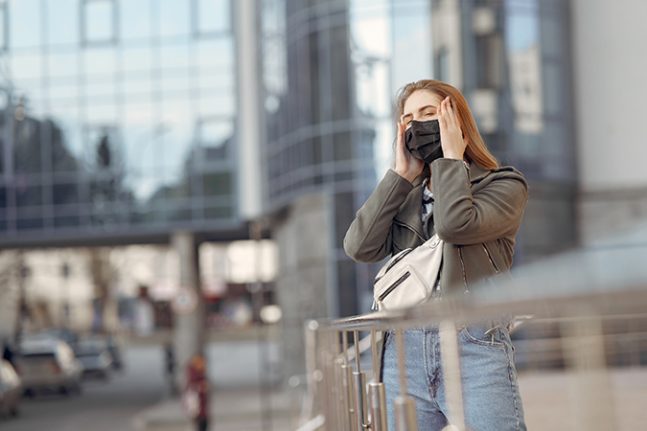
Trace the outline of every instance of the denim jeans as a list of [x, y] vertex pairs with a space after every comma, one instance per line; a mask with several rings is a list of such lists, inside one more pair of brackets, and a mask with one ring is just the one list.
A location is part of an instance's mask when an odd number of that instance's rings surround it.
[[[461, 328], [458, 333], [463, 403], [467, 429], [474, 431], [491, 431], [526, 430], [522, 405], [518, 389], [513, 347], [506, 326], [501, 326], [487, 333], [490, 326], [477, 324]], [[404, 335], [408, 394], [415, 400], [419, 431], [440, 431], [447, 423], [447, 406], [441, 358], [438, 328], [430, 327], [405, 330]], [[399, 394], [399, 376], [396, 347], [393, 332], [388, 332], [384, 343], [383, 381], [386, 388], [389, 431], [395, 431], [394, 400]]]

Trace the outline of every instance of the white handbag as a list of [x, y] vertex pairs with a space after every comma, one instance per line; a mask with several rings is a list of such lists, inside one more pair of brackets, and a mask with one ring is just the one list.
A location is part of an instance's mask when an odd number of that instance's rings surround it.
[[374, 303], [373, 308], [379, 310], [387, 310], [412, 306], [423, 302], [430, 296], [437, 281], [442, 262], [442, 251], [444, 242], [435, 233], [431, 238], [416, 248], [408, 248], [393, 256], [379, 271], [374, 282]]

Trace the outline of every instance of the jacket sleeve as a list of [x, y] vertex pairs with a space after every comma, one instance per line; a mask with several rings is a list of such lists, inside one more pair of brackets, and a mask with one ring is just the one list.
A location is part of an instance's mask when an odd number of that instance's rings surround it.
[[441, 239], [453, 244], [467, 245], [480, 243], [515, 234], [520, 225], [528, 198], [527, 185], [522, 175], [516, 171], [492, 180], [476, 193], [472, 193], [468, 171], [462, 161], [443, 158], [434, 161], [432, 165], [432, 185], [434, 197], [434, 221], [436, 231]]
[[343, 243], [346, 254], [354, 260], [360, 262], [375, 262], [379, 261], [391, 253], [392, 247], [392, 222], [413, 186], [409, 181], [399, 175], [394, 170], [389, 170], [365, 203], [358, 211], [345, 236]]

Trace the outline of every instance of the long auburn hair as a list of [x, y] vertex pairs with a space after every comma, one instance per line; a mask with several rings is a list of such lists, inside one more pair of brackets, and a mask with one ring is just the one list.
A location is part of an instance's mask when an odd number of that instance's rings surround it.
[[468, 159], [484, 168], [492, 170], [498, 168], [499, 164], [497, 160], [488, 149], [477, 127], [476, 122], [466, 100], [460, 91], [454, 87], [442, 81], [428, 79], [426, 80], [421, 80], [407, 84], [398, 91], [396, 104], [397, 112], [396, 121], [399, 121], [404, 112], [404, 106], [406, 101], [415, 91], [422, 90], [426, 90], [435, 93], [443, 99], [449, 95], [453, 105], [456, 110], [462, 132], [467, 139], [467, 145], [465, 154]]

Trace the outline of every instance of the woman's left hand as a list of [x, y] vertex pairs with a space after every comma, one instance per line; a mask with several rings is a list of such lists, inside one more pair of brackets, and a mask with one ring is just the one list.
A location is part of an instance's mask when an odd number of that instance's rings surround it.
[[444, 158], [448, 158], [462, 160], [466, 149], [467, 143], [463, 136], [459, 121], [451, 102], [451, 98], [447, 97], [441, 102], [438, 114], [438, 119], [440, 126], [441, 142]]

